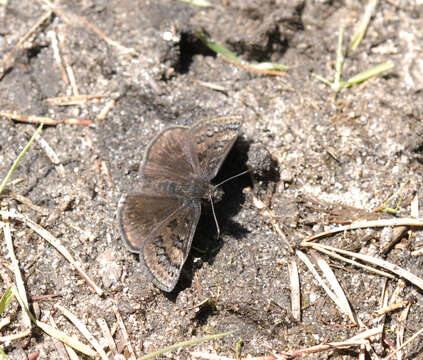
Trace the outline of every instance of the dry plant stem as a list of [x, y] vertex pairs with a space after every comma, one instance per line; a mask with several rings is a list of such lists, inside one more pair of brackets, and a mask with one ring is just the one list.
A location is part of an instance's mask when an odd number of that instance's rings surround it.
[[397, 340], [396, 338], [397, 344], [395, 345], [400, 348], [404, 342], [404, 338], [405, 328], [406, 321], [411, 307], [411, 303], [409, 303], [406, 307], [401, 313], [399, 320], [399, 327], [397, 333]]
[[136, 355], [133, 348], [131, 343], [130, 342], [129, 336], [128, 334], [122, 318], [119, 311], [118, 307], [115, 303], [112, 307], [116, 317], [124, 339], [132, 360], [136, 360]]
[[295, 260], [293, 258], [288, 264], [288, 270], [290, 281], [290, 291], [291, 305], [291, 309], [293, 316], [296, 321], [301, 321], [301, 306], [300, 285], [298, 272], [298, 268]]
[[396, 265], [380, 259], [367, 255], [348, 251], [336, 248], [326, 245], [314, 243], [305, 243], [303, 246], [304, 248], [311, 247], [317, 250], [322, 248], [328, 250], [336, 252], [353, 257], [354, 257], [363, 261], [368, 262], [388, 270], [399, 276], [404, 278], [418, 287], [423, 290], [423, 280], [410, 272]]
[[318, 246], [320, 244], [315, 244], [317, 247], [313, 245], [312, 248], [313, 248], [329, 256], [333, 257], [342, 261], [361, 268], [365, 269], [365, 270], [378, 275], [386, 277], [392, 279], [396, 279], [396, 277], [391, 274], [388, 273], [365, 265], [358, 262], [339, 255], [332, 251], [329, 251]]
[[411, 337], [405, 342], [403, 343], [401, 347], [397, 349], [386, 357], [385, 356], [384, 360], [388, 360], [394, 356], [399, 352], [405, 347], [412, 342], [418, 337], [422, 335], [423, 335], [423, 328], [422, 328], [418, 331]]
[[376, 315], [382, 315], [399, 309], [409, 305], [409, 302], [407, 301], [402, 301], [398, 303], [397, 303], [384, 307], [380, 309], [376, 312]]
[[[79, 90], [76, 81], [75, 74], [71, 65], [70, 66], [70, 61], [68, 56], [67, 55], [63, 50], [61, 53], [66, 73], [70, 83], [74, 97], [79, 95]], [[59, 48], [63, 49], [64, 48], [65, 38], [64, 40], [65, 34], [61, 31], [58, 35], [58, 42]]]
[[354, 317], [351, 317], [349, 313], [344, 307], [342, 302], [334, 292], [329, 288], [321, 277], [308, 257], [302, 252], [298, 250], [297, 249], [296, 254], [303, 262], [316, 279], [326, 292], [333, 302], [337, 305], [341, 312], [342, 312], [349, 317], [353, 324], [356, 324]]
[[[2, 218], [4, 225], [3, 227], [4, 237], [6, 244], [14, 275], [18, 291], [21, 298], [26, 307], [28, 307], [28, 301], [24, 283], [20, 270], [19, 263], [14, 252], [13, 242], [12, 240], [10, 228], [9, 218], [7, 214], [2, 214]], [[27, 329], [26, 331], [30, 332], [31, 326], [31, 321], [28, 315], [24, 312], [24, 325]], [[2, 210], [5, 210], [7, 207], [2, 204]]]
[[68, 85], [70, 82], [67, 76], [66, 70], [65, 69], [63, 65], [63, 62], [61, 58], [60, 53], [57, 36], [57, 33], [53, 30], [52, 30], [48, 32], [48, 36], [50, 39], [51, 44], [53, 51], [53, 55], [62, 75], [62, 80]]
[[218, 54], [220, 58], [221, 58], [225, 61], [239, 67], [246, 69], [246, 70], [269, 75], [278, 76], [285, 76], [287, 72], [282, 71], [272, 70], [258, 69], [253, 67], [246, 64], [239, 63], [225, 57], [220, 54]]
[[87, 94], [89, 95], [67, 96], [58, 97], [50, 98], [46, 99], [46, 100], [50, 105], [57, 106], [82, 105], [85, 104], [87, 101], [95, 99], [101, 99], [110, 96], [109, 94]]
[[3, 59], [0, 68], [0, 80], [4, 74], [9, 68], [13, 66], [14, 60], [13, 58], [15, 54], [22, 46], [25, 42], [29, 40], [31, 36], [35, 37], [38, 30], [45, 22], [51, 18], [53, 12], [50, 10], [48, 10], [30, 29], [16, 44]]
[[81, 276], [90, 286], [97, 294], [101, 296], [103, 294], [103, 290], [95, 284], [95, 282], [89, 278], [89, 277], [75, 260], [66, 248], [60, 244], [59, 240], [46, 230], [42, 227], [33, 221], [22, 214], [17, 213], [13, 212], [0, 211], [0, 215], [8, 214], [12, 218], [23, 222], [48, 242], [60, 252], [70, 263], [79, 273]]
[[64, 123], [70, 125], [74, 125], [89, 126], [94, 123], [92, 120], [84, 119], [71, 118], [67, 118], [63, 120], [55, 120], [51, 118], [43, 116], [35, 116], [33, 115], [27, 116], [19, 114], [13, 111], [0, 111], [0, 117], [2, 116], [8, 118], [18, 121], [27, 123], [42, 124], [49, 125], [53, 126], [59, 123]]
[[41, 215], [48, 216], [50, 213], [51, 212], [47, 209], [32, 203], [31, 200], [19, 194], [13, 193], [10, 194], [11, 198], [12, 198], [23, 204], [27, 206], [33, 210], [41, 214]]
[[[61, 342], [55, 338], [53, 336], [53, 341], [55, 345], [56, 349], [59, 354], [61, 359], [68, 359], [73, 357], [71, 356], [70, 356], [67, 350], [72, 348], [67, 345]], [[57, 328], [57, 325], [54, 319], [51, 315], [52, 314], [48, 314], [48, 318], [49, 322], [52, 327]]]
[[344, 313], [348, 316], [350, 320], [353, 324], [357, 324], [356, 317], [351, 308], [348, 300], [346, 296], [344, 291], [338, 281], [335, 275], [328, 264], [318, 253], [313, 251], [312, 256], [324, 275], [334, 291], [338, 300], [338, 306], [342, 307]]
[[40, 136], [42, 135], [37, 134], [35, 138], [35, 139], [40, 146], [45, 152], [47, 156], [50, 160], [55, 166], [56, 170], [61, 178], [65, 177], [65, 170], [57, 154], [56, 153], [50, 146], [45, 139]]
[[118, 353], [117, 348], [110, 330], [105, 319], [100, 317], [96, 319], [97, 322], [101, 329], [105, 339], [107, 340], [107, 343], [109, 348], [114, 355], [118, 355]]
[[114, 106], [116, 102], [116, 99], [113, 99], [109, 100], [100, 112], [97, 117], [97, 119], [100, 123], [103, 122], [108, 113], [111, 111]]
[[318, 345], [307, 348], [294, 351], [290, 353], [281, 354], [290, 358], [294, 358], [308, 354], [319, 352], [330, 349], [339, 349], [350, 348], [355, 346], [359, 346], [369, 344], [369, 338], [381, 334], [383, 329], [380, 325], [379, 327], [370, 329], [356, 335], [345, 341], [339, 342], [332, 342]]
[[333, 234], [337, 233], [356, 229], [377, 227], [394, 226], [402, 226], [423, 227], [423, 219], [407, 218], [402, 218], [398, 219], [378, 220], [363, 221], [357, 222], [349, 225], [337, 227], [337, 228], [314, 235], [303, 240], [302, 244], [304, 247], [306, 243], [310, 242], [319, 238], [326, 237]]
[[77, 318], [74, 314], [62, 306], [56, 303], [55, 307], [61, 311], [78, 329], [81, 333], [94, 348], [103, 360], [108, 360], [108, 358], [102, 347], [101, 347], [99, 343], [95, 338], [89, 331], [84, 323]]

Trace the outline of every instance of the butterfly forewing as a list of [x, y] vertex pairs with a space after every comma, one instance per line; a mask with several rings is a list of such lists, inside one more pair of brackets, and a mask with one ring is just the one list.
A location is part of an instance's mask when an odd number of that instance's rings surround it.
[[193, 200], [186, 203], [175, 212], [163, 221], [148, 236], [144, 244], [142, 254], [144, 262], [154, 279], [157, 286], [163, 290], [168, 291], [172, 291], [178, 280], [182, 268], [187, 258], [198, 221], [200, 216], [201, 210], [200, 200]]
[[223, 162], [237, 138], [241, 124], [241, 118], [237, 116], [230, 116], [201, 121], [193, 125], [190, 129], [190, 135], [189, 139], [191, 143], [194, 165], [199, 170], [196, 170], [201, 176], [210, 180], [216, 176]]
[[141, 169], [144, 185], [151, 184], [158, 188], [162, 184], [176, 183], [181, 184], [185, 184], [190, 183], [194, 173], [193, 163], [191, 158], [191, 154], [188, 148], [187, 136], [190, 128], [182, 127], [171, 127], [166, 129], [157, 135], [150, 144], [146, 151]]
[[179, 198], [155, 191], [156, 193], [144, 191], [144, 192], [127, 195], [120, 201], [119, 218], [120, 228], [127, 246], [132, 252], [139, 253], [143, 247], [146, 240], [151, 233], [151, 231], [171, 215], [177, 213], [177, 210], [183, 206], [183, 200]]

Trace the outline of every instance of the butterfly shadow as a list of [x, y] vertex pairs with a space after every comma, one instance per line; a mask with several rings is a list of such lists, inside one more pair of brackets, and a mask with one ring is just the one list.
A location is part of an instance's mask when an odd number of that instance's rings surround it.
[[[248, 231], [243, 225], [231, 219], [240, 211], [245, 199], [242, 189], [253, 186], [249, 173], [240, 176], [226, 182], [218, 187], [223, 191], [223, 195], [220, 201], [213, 200], [213, 206], [209, 200], [203, 200], [201, 214], [194, 237], [190, 254], [182, 270], [180, 279], [174, 290], [166, 295], [169, 300], [176, 300], [177, 294], [186, 288], [191, 287], [194, 273], [206, 262], [212, 265], [217, 255], [224, 244], [229, 238], [241, 239]], [[239, 137], [224, 162], [218, 174], [211, 182], [216, 185], [224, 181], [247, 170], [247, 156], [250, 145], [245, 139]], [[216, 223], [213, 214], [213, 207], [220, 230], [219, 238]]]

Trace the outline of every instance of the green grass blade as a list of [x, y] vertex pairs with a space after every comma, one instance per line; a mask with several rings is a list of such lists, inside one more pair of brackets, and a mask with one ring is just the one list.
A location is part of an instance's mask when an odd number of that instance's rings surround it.
[[7, 307], [13, 299], [14, 295], [12, 289], [10, 288], [6, 290], [6, 291], [3, 295], [0, 300], [0, 314], [4, 312]]
[[152, 359], [157, 356], [177, 349], [190, 346], [195, 345], [199, 343], [216, 339], [232, 334], [235, 331], [230, 331], [228, 332], [206, 336], [205, 337], [193, 339], [175, 344], [144, 356], [138, 359], [141, 360], [145, 360]]
[[372, 15], [373, 14], [378, 2], [378, 0], [370, 0], [367, 5], [364, 13], [358, 25], [357, 30], [353, 36], [349, 46], [351, 50], [355, 50], [359, 45], [364, 37], [365, 34]]
[[10, 178], [20, 162], [27, 151], [28, 151], [35, 139], [41, 131], [44, 124], [40, 124], [40, 125], [27, 144], [20, 154], [19, 154], [14, 163], [7, 174], [0, 186], [0, 194], [1, 194]]
[[4, 352], [2, 348], [0, 346], [0, 359], [3, 360], [7, 360], [9, 359], [5, 353]]
[[390, 61], [383, 63], [366, 70], [350, 78], [345, 82], [347, 86], [351, 86], [362, 82], [367, 80], [372, 77], [376, 76], [382, 73], [383, 72], [391, 70], [394, 68], [394, 64]]
[[210, 40], [210, 38], [203, 33], [199, 31], [195, 31], [196, 36], [210, 49], [215, 52], [236, 63], [242, 63], [242, 60], [237, 57], [237, 55], [221, 45]]
[[210, 49], [215, 52], [221, 55], [227, 59], [237, 64], [242, 64], [246, 66], [257, 70], [274, 71], [286, 71], [289, 67], [282, 64], [268, 62], [264, 62], [256, 64], [247, 63], [241, 59], [234, 53], [228, 49], [221, 45], [217, 43], [212, 41], [208, 36], [203, 33], [199, 31], [195, 31], [196, 36]]

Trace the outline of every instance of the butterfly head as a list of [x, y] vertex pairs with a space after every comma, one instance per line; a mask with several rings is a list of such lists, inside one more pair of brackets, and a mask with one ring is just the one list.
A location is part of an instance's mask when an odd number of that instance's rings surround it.
[[221, 201], [223, 197], [224, 193], [223, 189], [221, 187], [210, 184], [206, 193], [204, 197], [205, 199], [209, 199], [214, 202], [216, 203]]

